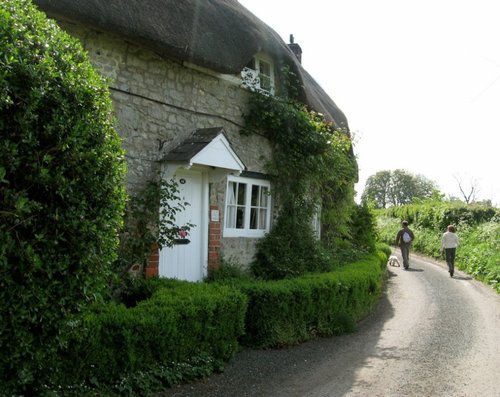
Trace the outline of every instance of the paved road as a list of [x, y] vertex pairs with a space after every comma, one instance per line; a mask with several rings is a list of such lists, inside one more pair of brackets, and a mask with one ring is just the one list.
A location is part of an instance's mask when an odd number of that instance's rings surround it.
[[360, 324], [358, 332], [350, 335], [315, 340], [292, 348], [277, 350], [250, 350], [239, 353], [230, 363], [224, 373], [196, 383], [174, 388], [158, 396], [167, 397], [286, 397], [387, 396], [500, 397], [500, 297], [492, 290], [458, 271], [450, 278], [443, 264], [412, 255], [410, 269], [406, 271], [397, 267], [390, 267], [387, 288], [376, 311]]

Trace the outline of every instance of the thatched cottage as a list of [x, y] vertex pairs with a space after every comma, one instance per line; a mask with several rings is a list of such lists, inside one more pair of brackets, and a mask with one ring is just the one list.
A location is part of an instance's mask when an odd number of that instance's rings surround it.
[[264, 169], [265, 159], [272, 155], [267, 139], [256, 135], [246, 136], [240, 134], [250, 86], [272, 94], [279, 93], [282, 77], [280, 72], [285, 65], [296, 73], [303, 84], [301, 100], [315, 110], [322, 113], [337, 126], [347, 128], [346, 117], [300, 64], [301, 49], [295, 42], [288, 45], [270, 28], [235, 0], [84, 0], [34, 0], [35, 4], [66, 31], [81, 41], [95, 67], [107, 77], [118, 122], [117, 127], [127, 153], [128, 170], [127, 190], [132, 194], [137, 192], [161, 170], [164, 178], [175, 178], [189, 206], [179, 215], [178, 224], [189, 222], [195, 225], [190, 231], [188, 244], [178, 244], [154, 254], [146, 268], [147, 275], [158, 275], [196, 281], [203, 279], [209, 268], [218, 266], [221, 258], [244, 265], [252, 260], [256, 241], [270, 230], [273, 217], [272, 197], [268, 195], [271, 186]]

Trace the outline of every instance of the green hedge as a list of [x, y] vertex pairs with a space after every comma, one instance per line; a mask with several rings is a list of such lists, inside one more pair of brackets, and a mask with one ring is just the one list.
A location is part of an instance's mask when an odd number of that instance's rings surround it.
[[325, 336], [353, 331], [357, 322], [367, 314], [376, 302], [380, 293], [388, 254], [381, 252], [332, 272], [327, 273], [306, 275], [298, 278], [276, 281], [243, 282], [239, 287], [248, 297], [249, 302], [246, 317], [246, 333], [241, 341], [244, 345], [258, 347], [275, 347], [302, 342], [317, 335]]
[[198, 357], [204, 356], [220, 362], [227, 361], [238, 349], [238, 337], [244, 333], [244, 317], [248, 299], [240, 292], [228, 286], [212, 284], [198, 284], [170, 281], [171, 288], [158, 288], [149, 299], [142, 301], [132, 308], [114, 304], [105, 305], [86, 317], [82, 326], [86, 331], [84, 337], [74, 340], [65, 359], [68, 364], [64, 379], [60, 379], [61, 384], [67, 383], [109, 384], [115, 380], [124, 378], [140, 371], [150, 371], [158, 367], [190, 362]]
[[421, 203], [402, 206], [391, 207], [385, 211], [385, 215], [402, 220], [406, 220], [414, 226], [441, 231], [445, 231], [448, 225], [474, 226], [491, 220], [500, 215], [500, 211], [493, 207], [480, 204], [468, 204], [458, 201], [450, 202], [431, 201]]
[[192, 283], [166, 279], [154, 279], [132, 285], [132, 294], [125, 295], [132, 307], [121, 304], [108, 304], [98, 307], [80, 323], [75, 323], [74, 327], [77, 331], [61, 361], [66, 370], [53, 378], [58, 381], [48, 388], [49, 392], [62, 389], [64, 395], [128, 395], [132, 396], [151, 392], [199, 377], [207, 376], [221, 368], [234, 355], [240, 344], [255, 347], [277, 347], [301, 342], [316, 336], [326, 336], [355, 330], [356, 322], [369, 313], [380, 294], [389, 248], [379, 246], [380, 252], [330, 273], [304, 275], [300, 278], [277, 281], [261, 281], [245, 278], [222, 280], [212, 283]]

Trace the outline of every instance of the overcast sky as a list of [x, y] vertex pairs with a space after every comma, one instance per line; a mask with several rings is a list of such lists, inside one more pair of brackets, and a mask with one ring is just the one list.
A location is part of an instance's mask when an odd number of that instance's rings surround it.
[[461, 197], [457, 179], [469, 190], [472, 182], [480, 188], [476, 199], [488, 199], [500, 206], [500, 3], [496, 0], [272, 0], [239, 0], [243, 5], [274, 29], [288, 44], [291, 33], [303, 51], [302, 62], [304, 67], [320, 84], [347, 116], [354, 140], [361, 176], [355, 190], [361, 195], [367, 178], [379, 171], [401, 169], [434, 180], [444, 194]]

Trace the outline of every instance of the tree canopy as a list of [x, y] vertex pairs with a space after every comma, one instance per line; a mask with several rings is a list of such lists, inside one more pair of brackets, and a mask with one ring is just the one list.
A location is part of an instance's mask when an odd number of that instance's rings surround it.
[[380, 171], [368, 178], [362, 196], [362, 201], [370, 203], [377, 208], [384, 208], [409, 204], [421, 199], [429, 198], [439, 193], [437, 186], [434, 182], [421, 175], [415, 175], [401, 169], [397, 169], [393, 171], [388, 170]]

